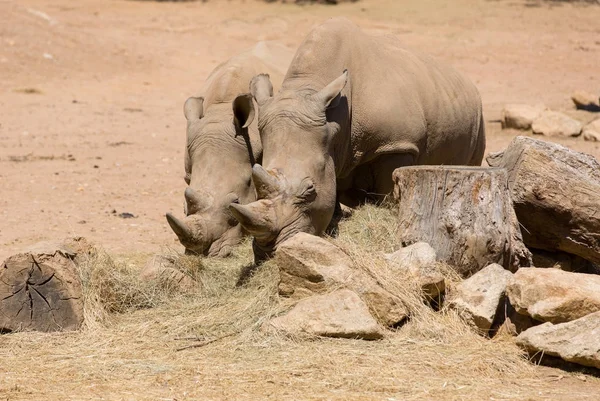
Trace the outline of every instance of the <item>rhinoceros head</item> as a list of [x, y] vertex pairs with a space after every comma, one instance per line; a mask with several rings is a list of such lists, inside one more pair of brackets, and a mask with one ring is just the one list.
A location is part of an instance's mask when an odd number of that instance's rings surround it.
[[244, 205], [230, 204], [230, 211], [248, 233], [254, 236], [255, 257], [260, 257], [257, 250], [266, 258], [284, 241], [300, 231], [320, 236], [327, 227], [333, 215], [336, 199], [336, 178], [332, 150], [332, 140], [339, 130], [339, 124], [327, 122], [327, 109], [335, 107], [347, 80], [347, 71], [320, 91], [280, 91], [274, 98], [268, 75], [259, 75], [251, 81], [251, 92], [259, 106], [258, 121], [263, 149], [263, 164], [267, 169], [258, 164], [253, 165], [252, 175], [258, 201]]
[[[229, 211], [229, 204], [254, 202], [256, 198], [251, 179], [251, 166], [254, 161], [253, 151], [248, 136], [243, 133], [253, 120], [254, 112], [251, 101], [251, 94], [239, 95], [232, 105], [215, 105], [204, 115], [202, 98], [189, 98], [184, 105], [184, 113], [187, 120], [187, 148], [185, 154], [186, 181], [189, 186], [185, 189], [184, 218], [180, 219], [168, 212], [166, 216], [168, 223], [186, 249], [186, 253], [201, 254], [209, 256], [226, 256], [243, 235], [242, 227]], [[248, 103], [250, 98], [250, 107], [245, 107]]]

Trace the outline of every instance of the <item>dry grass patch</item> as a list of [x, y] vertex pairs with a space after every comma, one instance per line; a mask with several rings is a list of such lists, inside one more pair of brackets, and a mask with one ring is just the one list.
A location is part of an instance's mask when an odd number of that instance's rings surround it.
[[396, 250], [392, 211], [368, 206], [356, 212], [352, 219], [342, 223], [339, 237], [331, 240], [347, 251], [359, 266], [370, 271], [385, 288], [397, 291], [411, 309], [411, 320], [382, 341], [323, 339], [298, 341], [262, 332], [260, 328], [263, 322], [288, 307], [277, 295], [278, 269], [272, 261], [255, 270], [249, 268], [252, 255], [249, 242], [240, 245], [232, 257], [219, 260], [176, 255], [175, 267], [199, 281], [198, 292], [186, 295], [177, 294], [157, 283], [138, 281], [137, 274], [145, 258], [126, 258], [116, 262], [100, 251], [81, 267], [86, 299], [86, 327], [76, 333], [14, 333], [0, 337], [0, 399], [97, 399], [310, 400], [396, 400], [419, 399], [453, 400], [474, 399], [595, 399], [600, 389], [600, 380], [590, 377], [581, 383], [565, 372], [549, 378], [528, 362], [510, 338], [488, 340], [476, 334], [457, 316], [450, 312], [435, 312], [421, 302], [418, 289], [407, 280], [390, 277], [383, 268], [381, 253]]

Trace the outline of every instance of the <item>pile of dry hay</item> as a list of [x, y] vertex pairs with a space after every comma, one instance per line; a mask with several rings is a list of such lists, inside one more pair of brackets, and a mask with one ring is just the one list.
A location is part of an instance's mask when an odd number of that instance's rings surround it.
[[388, 275], [380, 254], [397, 249], [393, 212], [389, 209], [367, 206], [355, 212], [352, 218], [341, 223], [339, 236], [332, 240], [388, 288], [401, 295], [411, 310], [410, 321], [384, 340], [374, 342], [334, 339], [299, 340], [261, 332], [262, 323], [291, 306], [277, 296], [278, 268], [271, 260], [256, 270], [251, 267], [252, 254], [249, 242], [240, 245], [230, 258], [218, 260], [176, 255], [176, 267], [200, 282], [196, 293], [180, 295], [163, 283], [141, 281], [137, 275], [145, 257], [139, 255], [116, 261], [100, 250], [80, 265], [85, 292], [86, 326], [77, 333], [15, 333], [1, 337], [0, 348], [0, 396], [10, 399], [38, 398], [43, 395], [46, 399], [80, 398], [127, 399], [404, 399], [414, 398], [441, 399], [519, 399], [541, 396], [557, 399], [584, 397], [590, 389], [556, 386], [550, 386], [509, 337], [486, 339], [478, 335], [450, 311], [436, 312], [423, 304], [417, 288], [408, 281]]

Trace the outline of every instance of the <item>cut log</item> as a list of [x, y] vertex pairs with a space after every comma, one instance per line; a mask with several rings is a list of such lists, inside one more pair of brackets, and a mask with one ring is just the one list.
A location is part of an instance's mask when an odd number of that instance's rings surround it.
[[505, 268], [514, 271], [521, 266], [530, 266], [532, 256], [523, 244], [521, 234], [508, 192], [506, 170], [497, 168], [429, 166], [415, 166], [396, 169], [393, 174], [394, 186], [394, 196], [398, 203], [399, 215], [399, 238], [405, 245], [421, 241], [427, 242], [436, 250], [438, 260], [443, 261], [454, 267], [462, 276], [468, 276], [493, 263], [499, 264]]
[[0, 333], [28, 330], [50, 331], [75, 330], [79, 328], [84, 320], [82, 288], [75, 264], [72, 260], [73, 254], [57, 248], [53, 253], [46, 250], [42, 253], [27, 252], [11, 256], [0, 266]]
[[560, 145], [530, 138], [520, 136], [515, 138], [504, 152], [490, 155], [487, 159], [488, 165], [507, 168], [509, 175], [509, 186], [516, 213], [523, 230], [524, 243], [529, 247], [551, 251], [562, 251], [579, 256], [596, 264], [600, 263], [600, 163], [592, 156], [577, 152]]

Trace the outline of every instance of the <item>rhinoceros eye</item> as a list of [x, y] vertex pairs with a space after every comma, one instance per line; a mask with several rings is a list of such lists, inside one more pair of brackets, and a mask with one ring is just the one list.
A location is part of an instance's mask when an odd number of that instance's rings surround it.
[[317, 193], [315, 186], [313, 182], [310, 178], [305, 178], [302, 182], [299, 190], [297, 196], [298, 199], [302, 201], [309, 202], [313, 201], [316, 197]]
[[191, 175], [189, 174], [185, 174], [184, 178], [184, 182], [185, 181], [187, 185], [189, 185], [191, 180]]

